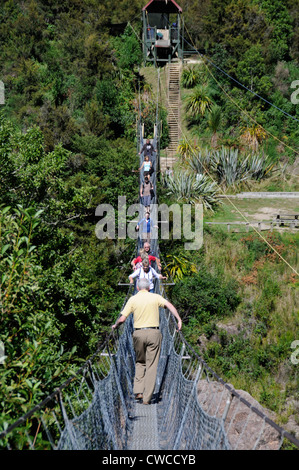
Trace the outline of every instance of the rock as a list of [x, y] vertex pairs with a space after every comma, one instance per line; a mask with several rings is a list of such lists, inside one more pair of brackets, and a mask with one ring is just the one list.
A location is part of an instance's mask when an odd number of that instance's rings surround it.
[[[250, 407], [243, 403], [235, 396], [230, 405], [225, 422], [225, 429], [232, 449], [237, 450], [251, 450], [255, 449], [262, 450], [275, 450], [279, 449], [281, 443], [279, 433], [271, 425], [266, 423], [263, 418], [253, 411]], [[229, 390], [220, 383], [215, 381], [211, 382], [200, 380], [198, 384], [198, 396], [199, 402], [203, 409], [210, 415], [222, 418], [231, 395]], [[245, 391], [240, 390], [236, 392], [249, 403], [253, 407], [260, 411], [266, 416], [274, 421], [275, 414], [265, 409]]]
[[205, 352], [207, 348], [208, 340], [204, 334], [203, 334], [197, 339], [197, 343], [201, 352], [201, 353]]
[[228, 335], [238, 335], [240, 331], [239, 326], [233, 323], [228, 323], [226, 324], [222, 323], [218, 323], [217, 326], [219, 328], [225, 330]]
[[299, 401], [291, 397], [287, 399], [286, 404], [286, 409], [287, 413], [291, 413], [288, 418], [288, 420], [285, 426], [285, 429], [289, 432], [294, 434], [297, 439], [299, 439]]
[[287, 169], [288, 173], [294, 176], [295, 176], [299, 175], [299, 157], [297, 157], [295, 161], [292, 165], [288, 166]]

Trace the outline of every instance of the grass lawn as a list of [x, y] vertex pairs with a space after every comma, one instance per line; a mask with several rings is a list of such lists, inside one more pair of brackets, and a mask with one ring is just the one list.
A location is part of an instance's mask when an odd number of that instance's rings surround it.
[[244, 217], [250, 222], [271, 222], [276, 214], [288, 214], [299, 213], [299, 198], [289, 199], [286, 198], [282, 199], [277, 198], [269, 199], [258, 198], [256, 199], [243, 199], [229, 198], [229, 196], [226, 198], [222, 198], [222, 204], [216, 213], [212, 213], [204, 214], [204, 221], [219, 222], [224, 222], [245, 221]]

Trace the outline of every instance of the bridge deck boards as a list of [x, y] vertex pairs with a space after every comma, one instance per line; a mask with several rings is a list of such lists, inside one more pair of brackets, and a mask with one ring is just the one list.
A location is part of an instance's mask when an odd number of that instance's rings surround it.
[[133, 427], [132, 434], [129, 439], [128, 450], [160, 450], [158, 439], [157, 414], [157, 404], [145, 405], [136, 402], [135, 406], [134, 417], [134, 423]]

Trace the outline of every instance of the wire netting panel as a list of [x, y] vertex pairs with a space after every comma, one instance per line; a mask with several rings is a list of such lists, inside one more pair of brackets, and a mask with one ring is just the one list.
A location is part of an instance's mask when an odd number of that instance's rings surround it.
[[[187, 356], [191, 366], [185, 368], [185, 376], [182, 367], [183, 357], [176, 353], [173, 346], [173, 340], [165, 323], [163, 330], [164, 344], [164, 351], [168, 350], [168, 357], [164, 361], [166, 367], [160, 371], [163, 375], [160, 391], [161, 395], [157, 410], [158, 414], [158, 428], [159, 432], [161, 449], [166, 450], [195, 450], [218, 449], [224, 450], [230, 448], [226, 435], [222, 420], [207, 414], [202, 408], [198, 402], [196, 368], [192, 362], [192, 358]], [[200, 372], [201, 365], [198, 361], [197, 366], [197, 371]], [[187, 376], [193, 377], [193, 380], [185, 377]]]
[[71, 421], [67, 421], [59, 442], [57, 446], [57, 450], [95, 450], [99, 449], [108, 450], [114, 448], [113, 437], [109, 431], [105, 422], [107, 419], [107, 413], [105, 409], [105, 404], [101, 398], [101, 393], [99, 389], [95, 391], [93, 403], [80, 417], [76, 418]]
[[58, 450], [113, 450], [111, 449], [120, 450], [126, 449], [127, 445], [128, 435], [131, 429], [132, 408], [133, 404], [132, 378], [134, 375], [134, 353], [132, 343], [132, 325], [129, 321], [119, 339], [116, 353], [107, 352], [110, 363], [110, 369], [108, 375], [101, 380], [95, 380], [94, 386], [95, 386], [92, 402], [86, 411], [76, 418], [70, 420], [65, 412], [65, 422], [65, 427], [57, 447]]

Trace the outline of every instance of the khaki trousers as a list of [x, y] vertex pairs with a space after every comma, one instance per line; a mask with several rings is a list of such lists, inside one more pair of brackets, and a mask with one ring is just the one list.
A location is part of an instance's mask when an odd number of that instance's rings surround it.
[[141, 238], [144, 244], [146, 242], [149, 243], [150, 243], [151, 232], [147, 233], [149, 232], [142, 232], [141, 234]]
[[157, 329], [143, 329], [134, 331], [133, 336], [133, 343], [136, 356], [134, 386], [133, 390], [135, 394], [142, 393], [144, 402], [150, 402], [155, 388], [157, 370], [161, 348], [162, 336], [161, 332]]

